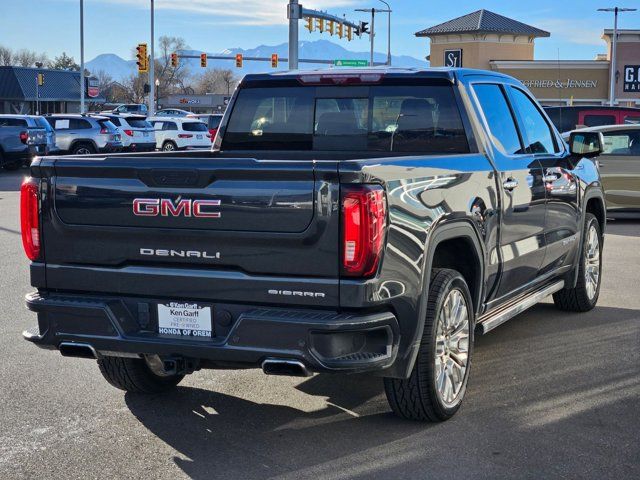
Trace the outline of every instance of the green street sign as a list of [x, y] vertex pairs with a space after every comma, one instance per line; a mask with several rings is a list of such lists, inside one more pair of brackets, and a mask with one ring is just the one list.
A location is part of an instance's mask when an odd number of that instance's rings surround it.
[[369, 66], [369, 61], [367, 60], [354, 60], [344, 59], [342, 60], [334, 60], [333, 65], [339, 67], [365, 67]]

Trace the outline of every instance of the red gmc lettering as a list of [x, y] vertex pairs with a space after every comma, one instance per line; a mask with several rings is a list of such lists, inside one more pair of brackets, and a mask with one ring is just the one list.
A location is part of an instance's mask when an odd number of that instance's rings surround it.
[[220, 212], [203, 211], [203, 207], [212, 206], [220, 206], [221, 202], [220, 200], [193, 200], [193, 213], [194, 217], [215, 218], [220, 218], [221, 214]]
[[159, 199], [134, 199], [133, 204], [133, 211], [134, 215], [141, 216], [157, 216], [159, 212]]
[[218, 207], [222, 204], [220, 200], [201, 200], [181, 199], [175, 202], [170, 199], [149, 199], [141, 198], [133, 200], [133, 213], [137, 216], [157, 216], [170, 217], [168, 216], [178, 217], [217, 218], [221, 217], [220, 211], [211, 211], [210, 207]]

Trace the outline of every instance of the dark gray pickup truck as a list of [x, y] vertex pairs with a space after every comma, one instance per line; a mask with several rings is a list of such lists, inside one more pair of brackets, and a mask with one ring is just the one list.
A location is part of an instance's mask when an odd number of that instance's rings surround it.
[[26, 340], [69, 356], [95, 358], [104, 377], [116, 387], [133, 392], [157, 392], [174, 387], [185, 375], [202, 368], [261, 368], [268, 374], [307, 375], [313, 372], [367, 372], [383, 377], [390, 405], [399, 416], [436, 422], [453, 416], [463, 400], [471, 363], [474, 333], [486, 333], [551, 294], [558, 309], [583, 312], [594, 308], [599, 295], [605, 210], [597, 166], [591, 158], [602, 149], [602, 137], [593, 131], [574, 135], [567, 146], [527, 89], [514, 79], [497, 73], [461, 69], [445, 70], [367, 69], [296, 72], [246, 76], [232, 98], [210, 153], [192, 152], [49, 157], [36, 160], [22, 188], [22, 234], [26, 252], [31, 261], [31, 283], [37, 290], [26, 297], [28, 308], [37, 313], [38, 325], [24, 332]]

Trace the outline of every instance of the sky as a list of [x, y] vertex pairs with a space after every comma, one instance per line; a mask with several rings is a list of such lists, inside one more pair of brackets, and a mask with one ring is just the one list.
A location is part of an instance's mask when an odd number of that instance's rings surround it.
[[[640, 8], [640, 0], [530, 0], [526, 1], [468, 0], [453, 2], [449, 0], [386, 0], [392, 6], [392, 54], [409, 55], [422, 59], [428, 54], [428, 39], [414, 37], [415, 32], [476, 10], [484, 8], [551, 32], [551, 37], [536, 40], [535, 59], [592, 59], [606, 50], [600, 37], [604, 28], [613, 28], [613, 13], [596, 12], [597, 8], [615, 6]], [[229, 48], [251, 48], [261, 45], [276, 45], [287, 41], [286, 0], [156, 0], [156, 36], [165, 35], [183, 37], [192, 49], [213, 53]], [[79, 0], [0, 0], [0, 44], [16, 49], [25, 48], [45, 53], [52, 58], [64, 51], [79, 60]], [[149, 0], [85, 0], [85, 61], [90, 60], [102, 53], [114, 53], [126, 59], [132, 59], [135, 44], [149, 40]], [[321, 9], [354, 21], [366, 20], [367, 14], [355, 12], [355, 8], [385, 7], [379, 0], [299, 0], [304, 7]], [[368, 35], [350, 42], [316, 32], [310, 33], [300, 25], [300, 40], [330, 39], [353, 51], [367, 51], [369, 47]], [[386, 15], [380, 13], [377, 19], [376, 51], [387, 51]], [[620, 14], [619, 27], [640, 29], [640, 12]]]

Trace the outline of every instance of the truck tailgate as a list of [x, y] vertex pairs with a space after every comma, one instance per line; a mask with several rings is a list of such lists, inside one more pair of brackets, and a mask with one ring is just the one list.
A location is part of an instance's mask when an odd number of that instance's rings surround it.
[[254, 276], [314, 277], [337, 280], [339, 232], [338, 212], [339, 190], [336, 164], [332, 162], [292, 161], [263, 161], [250, 158], [217, 158], [215, 152], [195, 155], [181, 153], [48, 158], [43, 160], [39, 170], [46, 188], [43, 198], [43, 241], [47, 288], [72, 289], [84, 278], [86, 290], [105, 292], [126, 290], [133, 295], [144, 290], [146, 277], [155, 282], [184, 282], [184, 288], [173, 287], [182, 292], [192, 278], [200, 291], [205, 288], [208, 276], [229, 277], [229, 287], [238, 279]]

